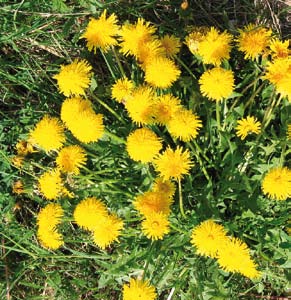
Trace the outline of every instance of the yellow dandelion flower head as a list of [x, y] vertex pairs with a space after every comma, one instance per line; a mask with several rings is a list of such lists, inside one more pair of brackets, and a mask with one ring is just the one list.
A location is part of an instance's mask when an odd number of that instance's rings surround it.
[[58, 169], [54, 169], [56, 170], [47, 171], [40, 176], [38, 180], [38, 186], [40, 191], [43, 195], [43, 196], [49, 200], [53, 200], [61, 196], [63, 189], [63, 185], [60, 172]]
[[61, 219], [64, 215], [64, 211], [60, 205], [55, 203], [50, 203], [40, 210], [40, 211], [37, 216], [37, 225], [42, 228], [47, 230], [51, 230], [55, 228], [57, 225], [61, 223]]
[[29, 138], [29, 142], [47, 151], [56, 150], [62, 147], [62, 146], [65, 141], [65, 136], [63, 127], [58, 118], [52, 117], [45, 115], [36, 125], [34, 129], [30, 133]]
[[67, 173], [79, 174], [79, 169], [85, 164], [87, 159], [86, 156], [86, 152], [80, 146], [76, 145], [71, 145], [61, 149], [56, 159], [56, 163], [60, 170]]
[[276, 39], [272, 39], [270, 43], [270, 49], [272, 56], [272, 58], [284, 58], [288, 57], [289, 53], [289, 40], [283, 41], [278, 40], [280, 39], [274, 38]]
[[211, 28], [205, 27], [194, 27], [191, 33], [187, 35], [187, 36], [185, 39], [185, 43], [193, 55], [198, 55], [199, 51], [199, 48], [200, 44], [205, 38], [210, 29]]
[[24, 163], [24, 157], [19, 155], [17, 155], [11, 158], [11, 163], [14, 167], [18, 168], [22, 168]]
[[247, 117], [240, 120], [238, 120], [236, 128], [236, 135], [242, 139], [240, 140], [244, 140], [249, 133], [259, 134], [261, 130], [261, 122], [257, 121], [257, 120], [255, 117], [251, 116], [247, 116]]
[[253, 279], [261, 277], [262, 273], [257, 269], [257, 264], [250, 258], [252, 257], [246, 257], [242, 264], [241, 265], [239, 272], [243, 275], [251, 279]]
[[165, 56], [165, 49], [164, 49], [160, 40], [154, 38], [140, 45], [138, 49], [137, 56], [138, 61], [141, 63], [141, 67], [145, 72], [146, 66], [148, 64], [154, 59], [158, 57]]
[[33, 153], [34, 151], [33, 146], [29, 141], [21, 140], [18, 142], [17, 143], [15, 147], [17, 152], [17, 155], [24, 156], [28, 155], [29, 153]]
[[123, 300], [134, 300], [138, 299], [143, 300], [153, 300], [157, 299], [157, 295], [153, 286], [151, 286], [147, 280], [144, 281], [136, 279], [131, 278], [129, 284], [124, 284], [123, 289]]
[[37, 236], [39, 241], [42, 246], [43, 247], [48, 249], [55, 250], [62, 246], [64, 244], [63, 237], [56, 229], [48, 229], [43, 227], [39, 227], [37, 231]]
[[159, 152], [162, 148], [162, 141], [154, 132], [147, 128], [141, 128], [137, 129], [128, 136], [126, 146], [127, 151], [130, 157], [131, 158], [136, 161], [140, 161], [143, 163], [151, 162], [153, 159]]
[[[150, 60], [148, 64], [146, 64], [145, 69], [145, 79], [148, 83], [157, 88], [161, 88], [163, 89], [168, 88], [177, 80], [181, 73], [177, 66], [175, 65], [173, 61], [165, 57], [157, 57], [151, 60]], [[163, 72], [160, 71], [163, 70]]]
[[76, 207], [73, 214], [74, 219], [77, 224], [81, 227], [87, 230], [94, 230], [95, 227], [101, 223], [107, 218], [108, 214], [107, 209], [103, 202], [102, 202], [94, 197], [90, 197], [82, 200]]
[[229, 97], [232, 93], [234, 89], [234, 75], [232, 71], [224, 69], [219, 67], [216, 67], [212, 69], [204, 72], [200, 78], [199, 81], [200, 86], [200, 90], [203, 96], [205, 96], [211, 100], [221, 101], [222, 100]]
[[201, 222], [201, 224], [197, 226], [193, 229], [191, 237], [191, 244], [197, 248], [196, 253], [203, 256], [209, 256], [213, 258], [217, 257], [217, 252], [227, 240], [226, 231], [223, 226], [216, 223], [212, 219]]
[[167, 124], [167, 128], [169, 132], [172, 137], [177, 138], [183, 141], [187, 142], [194, 138], [196, 138], [201, 127], [202, 127], [202, 123], [198, 116], [195, 115], [192, 111], [184, 109], [179, 109], [181, 110], [177, 110], [173, 116]]
[[291, 170], [286, 167], [275, 167], [268, 171], [264, 178], [262, 182], [262, 192], [270, 198], [276, 200], [287, 200], [290, 196], [291, 198]]
[[246, 26], [241, 30], [239, 30], [239, 36], [237, 40], [238, 44], [238, 49], [243, 52], [245, 53], [245, 59], [249, 58], [253, 60], [259, 55], [263, 53], [266, 49], [270, 42], [270, 38], [272, 33], [272, 31], [267, 29], [263, 27], [257, 26], [253, 24], [250, 24]]
[[206, 64], [212, 64], [216, 66], [220, 65], [223, 59], [228, 59], [231, 48], [230, 44], [233, 37], [227, 32], [219, 33], [219, 31], [213, 27], [211, 27], [210, 30], [199, 44], [198, 53], [202, 58], [203, 62]]
[[57, 80], [58, 87], [61, 93], [68, 97], [72, 95], [85, 95], [85, 89], [87, 89], [91, 83], [91, 70], [92, 68], [86, 60], [81, 60], [75, 59], [71, 64], [65, 65], [61, 65], [61, 69], [59, 73], [52, 77]]
[[291, 101], [291, 57], [286, 57], [288, 58], [280, 58], [276, 59], [268, 64], [266, 70], [266, 74], [264, 78], [268, 80], [274, 85], [275, 85], [277, 92], [281, 94], [284, 98], [286, 95], [290, 103]]
[[12, 191], [14, 194], [18, 194], [19, 195], [23, 193], [24, 192], [23, 183], [21, 180], [18, 180], [14, 182], [12, 186]]
[[291, 124], [290, 124], [288, 125], [287, 126], [287, 139], [291, 140]]
[[180, 6], [182, 10], [186, 10], [189, 6], [189, 4], [188, 0], [183, 0], [181, 4], [180, 5]]
[[145, 219], [141, 222], [142, 231], [147, 238], [154, 240], [163, 239], [164, 235], [168, 233], [169, 233], [170, 229], [169, 228], [169, 221], [166, 215], [160, 212], [153, 212], [149, 214], [147, 214]]
[[75, 124], [76, 122], [76, 118], [78, 118], [78, 115], [84, 111], [89, 111], [93, 112], [92, 104], [89, 100], [85, 100], [79, 97], [76, 97], [72, 98], [66, 98], [61, 107], [61, 114], [60, 112], [61, 119], [65, 124], [69, 128], [71, 124]]
[[171, 198], [174, 196], [176, 188], [174, 183], [173, 182], [169, 180], [165, 180], [162, 178], [159, 177], [155, 179], [152, 189], [154, 192], [159, 193], [162, 195], [164, 195], [165, 198]]
[[117, 102], [122, 103], [126, 103], [127, 99], [128, 99], [131, 97], [133, 89], [134, 89], [134, 85], [132, 81], [126, 78], [119, 78], [112, 87], [111, 92], [112, 98], [116, 100]]
[[153, 39], [153, 34], [154, 34], [156, 30], [157, 29], [148, 22], [145, 22], [145, 20], [141, 18], [139, 18], [136, 24], [130, 24], [128, 23], [123, 25], [120, 30], [119, 35], [121, 36], [120, 41], [121, 52], [126, 55], [130, 54], [135, 56], [137, 58], [139, 50], [140, 45], [144, 44], [149, 41]]
[[219, 250], [217, 259], [219, 264], [221, 268], [229, 272], [234, 272], [243, 273], [244, 275], [248, 275], [252, 277], [257, 277], [258, 273], [255, 268], [256, 266], [252, 261], [249, 252], [248, 246], [238, 238], [232, 238], [227, 240], [223, 246]]
[[68, 128], [77, 139], [83, 143], [88, 143], [97, 141], [103, 136], [105, 127], [104, 128], [103, 119], [103, 115], [101, 114], [97, 114], [94, 112], [88, 110], [80, 113], [78, 117], [75, 119], [75, 123], [68, 126]]
[[161, 154], [156, 157], [154, 161], [156, 171], [160, 173], [160, 176], [167, 180], [171, 178], [178, 180], [182, 179], [183, 175], [189, 174], [190, 169], [193, 165], [190, 158], [190, 154], [187, 148], [184, 152], [182, 147], [178, 146], [175, 151], [169, 147]]
[[125, 107], [130, 117], [133, 121], [135, 123], [138, 125], [143, 125], [152, 124], [153, 122], [153, 110], [154, 96], [152, 88], [148, 86], [140, 86], [134, 90], [131, 98], [126, 101]]
[[114, 215], [108, 215], [104, 220], [103, 222], [99, 222], [97, 226], [93, 229], [93, 237], [94, 243], [100, 247], [101, 249], [105, 249], [108, 246], [115, 241], [118, 241], [118, 237], [120, 236], [120, 232], [123, 228], [123, 222], [121, 219]]
[[173, 35], [167, 35], [169, 34], [165, 35], [160, 39], [162, 46], [165, 50], [165, 53], [167, 57], [171, 58], [178, 54], [180, 50], [181, 46], [181, 44], [180, 39], [176, 37]]
[[117, 45], [117, 41], [116, 37], [119, 31], [119, 27], [117, 24], [117, 18], [115, 14], [111, 14], [108, 18], [106, 16], [107, 12], [105, 9], [98, 19], [92, 18], [90, 20], [83, 35], [80, 37], [86, 39], [87, 43], [87, 47], [89, 51], [93, 50], [95, 54], [98, 47], [104, 51], [106, 51], [112, 46]]
[[161, 212], [165, 214], [165, 215], [169, 215], [170, 211], [170, 207], [173, 201], [173, 199], [169, 197], [167, 197], [159, 192], [152, 191], [148, 191], [143, 194], [137, 196], [133, 203], [135, 209], [139, 211], [142, 215], [146, 216], [153, 212]]
[[182, 108], [181, 101], [180, 99], [176, 97], [171, 94], [165, 94], [156, 98], [154, 102], [153, 110], [153, 114], [155, 121], [155, 123], [162, 125], [166, 125], [171, 119], [177, 110], [178, 110]]

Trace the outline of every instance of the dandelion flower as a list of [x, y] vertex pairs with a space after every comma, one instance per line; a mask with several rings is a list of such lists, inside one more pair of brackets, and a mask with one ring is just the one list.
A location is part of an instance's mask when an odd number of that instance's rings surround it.
[[73, 214], [74, 219], [77, 224], [81, 227], [87, 230], [94, 230], [94, 229], [98, 224], [103, 222], [106, 220], [107, 216], [108, 215], [106, 206], [99, 200], [94, 197], [88, 197], [90, 198], [83, 199], [76, 207]]
[[127, 99], [130, 98], [134, 87], [134, 85], [132, 81], [127, 79], [128, 78], [119, 78], [112, 87], [111, 92], [112, 90], [112, 98], [116, 100], [117, 102], [122, 103], [126, 103]]
[[180, 99], [176, 97], [171, 94], [164, 94], [155, 99], [153, 107], [153, 114], [155, 121], [155, 123], [157, 123], [161, 125], [166, 125], [172, 118], [176, 111], [182, 108], [181, 101]]
[[123, 54], [127, 55], [129, 54], [135, 56], [137, 59], [139, 51], [139, 50], [141, 46], [147, 42], [148, 42], [153, 39], [153, 35], [157, 29], [153, 26], [149, 24], [151, 23], [145, 21], [144, 19], [139, 18], [136, 24], [124, 24], [121, 28], [119, 34], [121, 36], [120, 40], [121, 40], [120, 44], [119, 44], [121, 48], [120, 50]]
[[163, 57], [157, 57], [153, 59], [147, 64], [146, 63], [145, 72], [145, 79], [148, 83], [157, 88], [160, 88], [165, 89], [170, 87], [178, 78], [181, 72], [180, 71], [174, 63], [173, 61], [167, 58]]
[[86, 162], [86, 154], [84, 150], [79, 146], [75, 145], [71, 145], [63, 148], [61, 150], [58, 154], [56, 161], [57, 166], [64, 172], [68, 173], [79, 174], [79, 168], [83, 166]]
[[18, 142], [17, 143], [15, 147], [17, 152], [17, 155], [24, 156], [28, 155], [30, 153], [34, 152], [33, 145], [28, 141], [22, 140]]
[[194, 27], [192, 32], [186, 37], [185, 42], [191, 53], [196, 56], [199, 56], [199, 51], [200, 43], [204, 40], [206, 35], [209, 31], [210, 29], [207, 27]]
[[140, 161], [143, 163], [151, 162], [156, 155], [158, 154], [162, 147], [162, 143], [161, 140], [154, 132], [147, 128], [140, 128], [142, 129], [137, 129], [128, 136], [126, 146], [127, 151], [129, 155], [132, 159], [136, 161]]
[[57, 225], [61, 223], [61, 219], [64, 215], [64, 211], [60, 205], [55, 203], [50, 203], [40, 210], [40, 211], [37, 216], [37, 224], [38, 226], [47, 230], [53, 230]]
[[218, 253], [218, 257], [217, 257], [219, 265], [225, 270], [229, 272], [237, 272], [242, 274], [250, 278], [254, 278], [260, 275], [256, 269], [256, 265], [252, 260], [250, 256], [248, 246], [238, 238], [232, 238], [227, 240], [223, 246], [219, 249]]
[[178, 54], [179, 50], [180, 50], [181, 44], [179, 38], [178, 38], [173, 35], [164, 35], [160, 40], [163, 48], [165, 49], [165, 53], [167, 57], [171, 58]]
[[55, 169], [56, 170], [47, 171], [41, 175], [39, 179], [38, 180], [38, 186], [40, 191], [44, 196], [46, 198], [49, 200], [53, 200], [61, 196], [63, 190], [63, 186], [60, 171]]
[[290, 123], [287, 127], [287, 139], [291, 140], [291, 125]]
[[211, 27], [210, 31], [206, 34], [202, 41], [199, 44], [198, 53], [202, 58], [203, 62], [206, 64], [212, 64], [216, 66], [220, 65], [223, 59], [229, 59], [230, 48], [231, 50], [230, 44], [232, 39], [231, 35], [225, 32], [221, 33], [213, 27]]
[[65, 141], [65, 137], [63, 127], [60, 122], [59, 119], [45, 115], [36, 125], [34, 129], [30, 133], [29, 142], [33, 144], [38, 146], [46, 151], [56, 150], [62, 147], [62, 146]]
[[191, 111], [185, 109], [181, 109], [177, 111], [176, 111], [172, 118], [170, 120], [167, 125], [167, 128], [169, 132], [172, 137], [177, 138], [183, 141], [187, 142], [196, 137], [197, 137], [199, 129], [202, 127], [202, 123], [198, 116], [197, 116]]
[[290, 103], [291, 101], [291, 58], [287, 56], [287, 58], [276, 59], [272, 62], [271, 62], [267, 65], [265, 78], [271, 82], [276, 88], [277, 92], [281, 94], [284, 98], [286, 95]]
[[12, 186], [12, 192], [15, 194], [19, 195], [23, 193], [24, 192], [23, 185], [22, 181], [20, 180], [18, 180], [14, 182]]
[[104, 51], [107, 51], [110, 47], [116, 45], [117, 41], [115, 37], [118, 33], [119, 27], [117, 24], [117, 18], [115, 14], [111, 14], [108, 18], [106, 16], [107, 12], [105, 9], [98, 19], [92, 18], [90, 20], [83, 35], [80, 37], [86, 39], [87, 43], [87, 47], [89, 51], [94, 51], [95, 54], [98, 47]]
[[19, 155], [17, 155], [13, 157], [12, 156], [11, 161], [12, 165], [17, 168], [22, 168], [24, 163], [24, 157]]
[[58, 86], [61, 93], [68, 97], [72, 95], [85, 95], [85, 90], [90, 86], [91, 82], [91, 72], [92, 68], [86, 60], [81, 60], [75, 59], [71, 64], [65, 65], [61, 65], [61, 69], [59, 73], [52, 77], [57, 80]]
[[271, 169], [265, 176], [262, 182], [262, 192], [270, 198], [276, 200], [287, 200], [287, 198], [291, 197], [291, 170], [286, 167], [276, 167], [272, 169]]
[[154, 161], [156, 171], [160, 173], [160, 176], [166, 180], [172, 178], [178, 180], [182, 179], [183, 175], [189, 174], [190, 169], [193, 164], [191, 161], [190, 156], [188, 149], [183, 152], [183, 148], [178, 146], [176, 150], [174, 150], [169, 147], [161, 154], [156, 157]]
[[124, 284], [123, 289], [123, 300], [138, 300], [136, 299], [145, 300], [153, 300], [157, 299], [157, 295], [154, 287], [150, 285], [148, 281], [144, 281], [136, 279], [131, 278], [129, 284], [130, 285]]
[[104, 132], [103, 115], [101, 114], [97, 114], [89, 112], [91, 111], [86, 111], [82, 113], [81, 113], [78, 119], [77, 118], [78, 122], [77, 124], [76, 122], [74, 126], [70, 126], [69, 128], [73, 135], [80, 141], [84, 143], [96, 142], [97, 141], [103, 136]]
[[148, 191], [143, 194], [137, 196], [133, 203], [135, 209], [139, 211], [142, 215], [146, 216], [152, 213], [153, 212], [160, 212], [166, 215], [169, 215], [170, 211], [170, 207], [173, 201], [172, 198], [168, 197], [165, 195], [159, 192], [153, 191]]
[[93, 229], [93, 239], [96, 245], [97, 245], [102, 249], [104, 249], [112, 243], [112, 242], [117, 241], [120, 234], [120, 232], [123, 228], [123, 222], [121, 219], [114, 215], [109, 215], [102, 221], [104, 222], [99, 222], [97, 226]]
[[169, 224], [170, 224], [166, 215], [160, 212], [153, 212], [151, 213], [146, 215], [146, 217], [142, 222], [141, 227], [142, 225], [142, 230], [146, 237], [153, 240], [163, 239], [164, 235], [168, 233], [169, 233], [170, 229], [169, 228]]
[[229, 97], [232, 93], [234, 89], [234, 75], [232, 71], [223, 69], [224, 68], [216, 67], [203, 73], [199, 80], [200, 88], [202, 95], [212, 100], [220, 101], [224, 99]]
[[43, 227], [39, 227], [37, 231], [37, 235], [38, 239], [43, 247], [48, 249], [55, 250], [62, 246], [64, 243], [62, 235], [55, 229], [53, 229], [49, 230]]
[[196, 253], [205, 256], [209, 256], [213, 258], [217, 257], [217, 252], [226, 241], [227, 241], [226, 232], [223, 226], [217, 224], [212, 220], [206, 220], [199, 225], [194, 228], [192, 232], [191, 239], [191, 244], [197, 248]]
[[145, 71], [147, 64], [148, 64], [154, 59], [158, 57], [165, 56], [165, 50], [162, 45], [161, 41], [157, 39], [152, 39], [140, 45], [140, 46], [138, 50], [137, 57], [138, 60], [141, 64], [141, 68]]
[[159, 177], [155, 179], [152, 189], [154, 192], [159, 193], [165, 197], [166, 198], [172, 198], [174, 195], [176, 188], [174, 183], [169, 180], [162, 180], [164, 179]]
[[266, 28], [261, 27], [257, 27], [257, 26], [253, 24], [249, 24], [242, 29], [244, 30], [239, 30], [238, 45], [238, 49], [243, 52], [245, 53], [245, 59], [249, 58], [253, 60], [259, 55], [263, 53], [266, 49], [270, 42], [270, 37], [272, 33], [271, 30], [267, 30]]
[[154, 94], [153, 96], [153, 91], [150, 87], [146, 86], [140, 86], [134, 90], [131, 98], [126, 101], [125, 107], [127, 110], [130, 117], [133, 121], [135, 123], [138, 125], [145, 125], [153, 123], [153, 100]]
[[289, 48], [288, 50], [289, 44], [289, 40], [283, 41], [285, 42], [278, 40], [280, 39], [272, 39], [270, 43], [270, 49], [272, 56], [272, 58], [284, 58], [288, 57], [289, 53]]
[[85, 100], [79, 97], [75, 97], [71, 98], [68, 98], [62, 103], [60, 117], [61, 115], [61, 120], [65, 123], [66, 127], [70, 127], [70, 125], [76, 123], [76, 118], [78, 118], [79, 114], [83, 112], [84, 111], [89, 111], [93, 112], [92, 104], [89, 100]]
[[255, 117], [251, 116], [247, 116], [247, 117], [240, 120], [238, 120], [236, 130], [236, 135], [242, 139], [240, 140], [244, 140], [248, 134], [252, 133], [257, 134], [259, 134], [261, 130], [261, 124]]

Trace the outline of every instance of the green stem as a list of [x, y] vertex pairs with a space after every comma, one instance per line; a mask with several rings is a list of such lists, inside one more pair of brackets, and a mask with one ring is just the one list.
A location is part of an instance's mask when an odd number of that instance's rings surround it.
[[195, 79], [197, 79], [196, 77], [187, 65], [177, 56], [175, 56], [175, 58], [183, 67], [183, 69], [184, 67], [186, 71], [187, 70], [190, 75]]
[[[200, 151], [196, 151], [193, 147], [191, 143], [187, 143], [188, 147], [192, 150], [192, 152], [195, 156], [198, 162], [203, 173], [209, 182], [211, 181], [210, 177], [206, 170], [202, 161], [198, 153], [196, 153]], [[207, 157], [207, 161], [210, 163], [211, 163], [208, 158]], [[195, 144], [199, 147], [197, 144], [197, 143]], [[202, 149], [201, 152], [202, 154]]]
[[219, 101], [216, 101], [216, 114], [217, 128], [220, 135], [221, 128], [221, 124], [220, 113], [220, 105]]
[[96, 100], [105, 108], [113, 115], [122, 123], [125, 125], [126, 125], [126, 123], [122, 118], [122, 117], [117, 114], [114, 110], [98, 97], [95, 95], [91, 93], [92, 98], [94, 98]]
[[179, 204], [181, 215], [182, 215], [185, 220], [186, 218], [186, 217], [183, 206], [182, 190], [181, 185], [181, 180], [179, 177], [178, 181], [178, 185], [179, 199]]
[[151, 257], [154, 244], [154, 243], [152, 240], [151, 243], [148, 253], [146, 260], [146, 262], [143, 272], [142, 279], [143, 281], [146, 277], [146, 274], [148, 269], [149, 263]]
[[116, 59], [116, 61], [118, 65], [120, 71], [123, 77], [126, 78], [126, 75], [122, 65], [118, 54], [114, 46], [112, 49], [115, 57]]
[[105, 62], [111, 74], [111, 75], [115, 81], [117, 79], [111, 67], [110, 63], [109, 63], [107, 58], [103, 51], [100, 49], [100, 51], [104, 60], [105, 60]]
[[126, 141], [123, 139], [119, 137], [114, 134], [109, 132], [110, 131], [105, 130], [105, 133], [104, 134], [112, 139], [112, 140], [116, 141], [121, 144], [126, 144]]

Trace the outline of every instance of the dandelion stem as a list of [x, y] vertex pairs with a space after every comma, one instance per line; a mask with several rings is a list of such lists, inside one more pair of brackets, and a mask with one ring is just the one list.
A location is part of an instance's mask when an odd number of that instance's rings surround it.
[[144, 280], [146, 278], [146, 274], [148, 269], [149, 263], [151, 257], [154, 244], [154, 241], [151, 241], [151, 243], [148, 253], [145, 266], [143, 272], [142, 276], [142, 280]]
[[111, 67], [110, 63], [109, 63], [107, 58], [103, 51], [100, 49], [100, 51], [104, 60], [105, 60], [105, 62], [110, 72], [112, 77], [113, 77], [114, 80], [116, 80], [116, 77]]
[[117, 54], [116, 50], [114, 46], [112, 49], [118, 65], [119, 69], [121, 73], [124, 78], [126, 77], [126, 75], [120, 60], [118, 53]]
[[186, 217], [183, 206], [182, 190], [181, 185], [181, 180], [179, 177], [178, 181], [178, 185], [179, 199], [179, 204], [181, 215], [184, 216], [182, 217], [186, 219]]
[[194, 79], [198, 79], [196, 77], [187, 65], [177, 56], [175, 56], [176, 60], [183, 66]]
[[122, 123], [125, 125], [126, 123], [114, 110], [98, 97], [96, 95], [92, 94], [90, 95], [96, 100], [105, 108], [113, 115]]
[[217, 127], [219, 134], [221, 130], [221, 126], [220, 113], [220, 105], [219, 101], [216, 101], [216, 115]]
[[125, 140], [124, 140], [121, 138], [110, 132], [106, 130], [105, 131], [105, 135], [112, 139], [113, 140], [114, 140], [121, 144], [125, 144], [126, 143]]
[[[196, 144], [194, 143], [196, 147], [197, 144], [197, 151], [194, 148], [191, 143], [187, 143], [188, 147], [192, 150], [192, 152], [195, 156], [200, 166], [203, 173], [209, 182], [211, 182], [210, 176], [209, 175], [206, 170], [202, 161], [198, 153], [197, 152], [201, 152], [199, 153], [203, 154], [201, 149], [199, 147], [197, 143]], [[206, 158], [207, 162], [210, 163], [211, 163], [209, 159], [205, 156], [202, 157]]]

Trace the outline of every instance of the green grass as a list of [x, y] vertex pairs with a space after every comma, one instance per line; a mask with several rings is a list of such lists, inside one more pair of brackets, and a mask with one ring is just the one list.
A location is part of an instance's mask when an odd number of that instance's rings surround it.
[[[11, 165], [10, 160], [15, 154], [15, 145], [18, 140], [27, 138], [28, 131], [48, 112], [54, 116], [58, 116], [63, 98], [57, 91], [56, 81], [51, 78], [59, 71], [59, 66], [80, 57], [88, 59], [94, 67], [94, 94], [104, 102], [94, 99], [94, 108], [105, 115], [106, 129], [124, 139], [134, 127], [122, 106], [110, 100], [110, 85], [114, 82], [101, 55], [95, 56], [85, 50], [85, 41], [79, 39], [89, 17], [98, 15], [105, 8], [117, 14], [121, 22], [127, 20], [134, 22], [139, 16], [159, 26], [159, 33], [174, 33], [183, 39], [186, 27], [196, 25], [214, 26], [222, 30], [227, 29], [232, 31], [250, 22], [263, 22], [288, 37], [286, 18], [288, 11], [277, 0], [271, 7], [257, 6], [251, 1], [234, 1], [235, 5], [224, 1], [191, 1], [187, 11], [180, 10], [181, 1], [133, 1], [129, 7], [128, 1], [90, 1], [30, 1], [15, 2], [0, 0], [0, 91], [1, 95], [0, 110], [0, 220], [1, 251], [0, 272], [0, 299], [71, 299], [121, 299], [122, 286], [130, 276], [142, 276], [149, 279], [157, 289], [160, 299], [249, 299], [255, 299], [269, 295], [287, 297], [290, 264], [288, 260], [290, 240], [285, 230], [288, 219], [288, 202], [266, 202], [262, 195], [258, 198], [260, 180], [269, 167], [283, 160], [290, 167], [290, 144], [285, 143], [286, 122], [290, 122], [291, 107], [285, 101], [283, 108], [275, 108], [263, 141], [259, 145], [254, 141], [234, 143], [230, 130], [236, 118], [243, 115], [244, 107], [240, 101], [254, 97], [248, 109], [255, 112], [263, 119], [271, 91], [264, 86], [256, 93], [261, 86], [252, 85], [232, 109], [224, 107], [225, 122], [228, 126], [218, 142], [217, 136], [209, 136], [192, 145], [195, 164], [192, 174], [183, 181], [183, 198], [187, 219], [182, 219], [178, 206], [174, 206], [170, 220], [173, 232], [162, 241], [152, 243], [141, 234], [139, 227], [140, 219], [130, 205], [136, 194], [148, 190], [152, 182], [153, 171], [151, 167], [134, 163], [126, 154], [123, 144], [108, 137], [86, 148], [89, 155], [88, 172], [77, 177], [76, 183], [78, 190], [76, 198], [60, 200], [66, 212], [61, 231], [65, 236], [65, 246], [56, 251], [49, 251], [41, 247], [36, 238], [36, 214], [46, 202], [36, 192], [35, 177], [41, 173], [40, 165], [52, 165], [54, 155], [34, 154], [29, 157], [22, 172]], [[212, 217], [222, 219], [230, 234], [241, 238], [249, 245], [264, 274], [263, 280], [251, 281], [237, 274], [232, 275], [219, 269], [215, 261], [197, 255], [189, 242], [192, 228], [204, 219]], [[108, 207], [126, 220], [126, 229], [119, 242], [102, 251], [93, 243], [89, 234], [72, 223], [72, 213], [76, 204], [82, 199], [93, 194], [102, 198]], [[197, 91], [187, 70], [183, 68], [183, 79], [176, 86], [176, 94], [191, 108], [195, 109], [205, 122], [205, 135], [216, 131], [215, 106], [206, 105]], [[23, 180], [26, 188], [26, 193], [19, 195], [12, 194], [12, 183], [19, 179]], [[243, 176], [237, 167], [244, 159], [248, 149], [255, 149]], [[239, 91], [252, 82], [255, 77], [250, 74]], [[192, 69], [192, 59], [188, 52], [186, 61]], [[107, 109], [103, 102], [107, 103], [115, 113]], [[246, 78], [246, 74], [240, 73], [240, 80]], [[170, 143], [175, 143], [164, 133]]]

